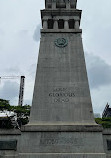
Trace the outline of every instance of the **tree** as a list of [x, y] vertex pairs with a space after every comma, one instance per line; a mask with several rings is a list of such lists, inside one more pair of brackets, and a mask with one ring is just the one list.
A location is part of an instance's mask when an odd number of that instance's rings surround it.
[[9, 100], [0, 99], [0, 109], [1, 111], [6, 110], [10, 110], [10, 107]]
[[29, 121], [30, 112], [31, 106], [29, 105], [26, 105], [22, 106], [15, 106], [11, 107], [11, 110], [15, 112], [16, 114], [17, 112], [17, 119], [19, 126], [27, 124]]
[[[29, 122], [29, 118], [31, 106], [30, 105], [18, 106], [11, 106], [9, 102], [9, 100], [0, 99], [0, 111], [11, 111], [15, 113], [16, 115], [17, 113], [17, 124], [19, 124], [19, 126], [27, 124]], [[0, 128], [13, 128], [17, 125], [14, 125], [14, 122], [13, 119], [14, 121], [13, 117], [15, 116], [8, 116], [7, 114], [7, 117], [0, 117], [0, 124], [1, 124]]]

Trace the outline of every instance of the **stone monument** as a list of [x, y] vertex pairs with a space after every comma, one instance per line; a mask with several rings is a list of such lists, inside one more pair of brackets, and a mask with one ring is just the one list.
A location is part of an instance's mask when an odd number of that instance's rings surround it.
[[95, 123], [93, 113], [88, 82], [85, 62], [82, 41], [81, 35], [82, 31], [80, 28], [81, 10], [76, 9], [77, 0], [45, 0], [45, 9], [41, 11], [41, 16], [43, 29], [41, 29], [41, 34], [39, 56], [38, 60], [37, 69], [33, 99], [31, 112], [30, 121], [28, 125], [22, 127], [22, 133], [21, 138], [19, 143], [20, 145], [18, 150], [20, 151], [19, 156], [21, 158], [106, 158], [103, 147], [102, 132], [102, 128]]

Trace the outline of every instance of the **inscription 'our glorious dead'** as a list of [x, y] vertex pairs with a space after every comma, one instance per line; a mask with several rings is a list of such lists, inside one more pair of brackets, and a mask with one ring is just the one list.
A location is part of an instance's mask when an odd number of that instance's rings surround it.
[[76, 95], [73, 93], [69, 93], [71, 92], [67, 93], [63, 93], [61, 92], [59, 93], [49, 93], [49, 96], [52, 97], [74, 97]]
[[52, 93], [49, 93], [49, 97], [54, 98], [54, 102], [68, 102], [71, 100], [69, 99], [75, 97], [75, 93], [73, 92], [71, 92], [71, 90], [67, 88], [54, 88]]

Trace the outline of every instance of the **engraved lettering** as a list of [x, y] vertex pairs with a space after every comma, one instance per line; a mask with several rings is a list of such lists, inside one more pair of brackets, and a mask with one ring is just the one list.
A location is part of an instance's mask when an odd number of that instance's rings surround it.
[[73, 93], [49, 93], [49, 96], [52, 97], [75, 97], [75, 94]]
[[56, 98], [55, 97], [54, 102], [69, 102], [69, 99], [67, 98]]
[[80, 140], [76, 138], [61, 138], [57, 139], [56, 137], [56, 139], [52, 138], [53, 139], [48, 138], [46, 139], [41, 139], [40, 142], [41, 145], [76, 145], [74, 146], [79, 145], [80, 145], [80, 141], [82, 146], [83, 143], [82, 140]]
[[72, 90], [70, 88], [66, 88], [62, 87], [64, 88], [59, 87], [58, 88], [54, 88], [52, 92], [50, 94], [49, 92], [49, 97], [54, 98], [53, 102], [54, 101], [56, 103], [64, 103], [62, 102], [66, 103], [70, 101], [70, 97], [71, 98], [75, 97], [75, 93], [70, 91]]

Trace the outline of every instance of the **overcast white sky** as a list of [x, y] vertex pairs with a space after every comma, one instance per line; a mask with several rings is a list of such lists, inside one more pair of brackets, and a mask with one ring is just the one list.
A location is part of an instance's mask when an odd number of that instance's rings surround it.
[[[40, 9], [44, 9], [44, 0], [0, 0], [0, 76], [18, 76], [25, 75], [26, 77], [25, 89], [24, 104], [31, 104], [33, 91], [35, 73], [38, 53], [39, 46], [39, 42], [40, 34], [39, 35], [41, 25], [40, 24]], [[111, 43], [111, 0], [78, 0], [78, 9], [82, 9], [83, 11], [81, 23], [81, 27], [83, 30], [83, 42], [86, 59], [86, 63], [87, 67], [90, 86], [91, 95], [94, 111], [100, 113], [102, 112], [107, 102], [111, 105]], [[19, 85], [19, 80], [18, 79], [14, 80], [2, 80], [0, 83], [0, 98], [9, 99], [11, 103], [17, 105], [18, 101]]]

